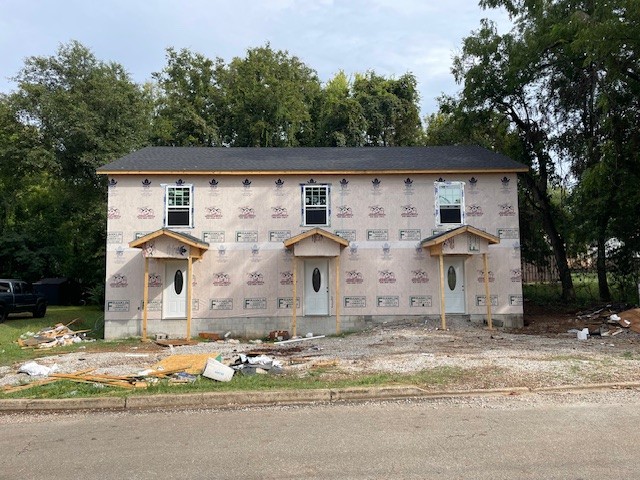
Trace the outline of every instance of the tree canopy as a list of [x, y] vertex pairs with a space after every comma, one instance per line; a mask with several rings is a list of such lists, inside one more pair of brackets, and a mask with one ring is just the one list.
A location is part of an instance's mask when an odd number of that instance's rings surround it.
[[97, 176], [96, 168], [143, 145], [148, 141], [149, 117], [152, 107], [151, 99], [144, 88], [133, 83], [120, 64], [101, 62], [85, 47], [76, 41], [61, 46], [53, 57], [29, 57], [16, 77], [18, 90], [0, 98], [0, 196], [4, 215], [0, 230], [0, 262], [3, 276], [14, 276], [32, 280], [47, 276], [70, 276], [89, 286], [102, 281], [104, 269], [106, 180]]

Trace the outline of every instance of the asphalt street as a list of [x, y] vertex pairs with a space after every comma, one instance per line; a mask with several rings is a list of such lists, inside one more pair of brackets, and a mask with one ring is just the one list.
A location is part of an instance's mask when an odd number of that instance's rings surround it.
[[640, 442], [640, 399], [635, 391], [556, 395], [509, 396], [460, 399], [433, 399], [250, 408], [231, 410], [170, 410], [28, 414], [7, 414], [0, 416], [0, 479], [67, 479], [71, 478], [132, 479], [163, 478], [216, 479], [411, 479], [640, 479], [640, 469], [633, 446]]

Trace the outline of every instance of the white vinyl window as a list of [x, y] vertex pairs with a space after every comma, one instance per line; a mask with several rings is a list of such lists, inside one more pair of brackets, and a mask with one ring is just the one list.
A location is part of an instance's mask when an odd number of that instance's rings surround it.
[[193, 227], [193, 185], [183, 185], [181, 186], [166, 186], [165, 207], [165, 227]]
[[435, 199], [436, 223], [440, 225], [449, 224], [456, 225], [460, 225], [464, 224], [464, 182], [435, 182]]
[[329, 185], [302, 185], [302, 222], [304, 226], [328, 226], [330, 218], [330, 196], [330, 190]]

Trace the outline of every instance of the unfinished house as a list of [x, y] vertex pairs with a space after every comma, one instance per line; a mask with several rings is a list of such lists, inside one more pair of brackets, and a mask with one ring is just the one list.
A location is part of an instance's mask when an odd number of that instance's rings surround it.
[[136, 151], [97, 170], [108, 177], [105, 338], [167, 334], [171, 337], [190, 337], [202, 332], [230, 332], [237, 337], [257, 338], [275, 330], [287, 330], [293, 334], [324, 334], [361, 329], [374, 323], [434, 319], [446, 326], [446, 317], [457, 316], [476, 322], [517, 327], [522, 324], [523, 307], [516, 175], [527, 167], [504, 156], [479, 147], [449, 146], [439, 147], [341, 148], [219, 148], [151, 147]]

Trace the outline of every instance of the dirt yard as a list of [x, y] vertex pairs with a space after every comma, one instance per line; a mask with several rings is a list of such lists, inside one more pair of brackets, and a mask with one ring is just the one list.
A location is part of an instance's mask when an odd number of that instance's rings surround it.
[[[367, 331], [336, 337], [328, 337], [286, 344], [213, 342], [184, 346], [164, 347], [151, 343], [121, 346], [113, 351], [97, 351], [95, 344], [86, 343], [76, 352], [68, 354], [54, 354], [38, 359], [38, 363], [51, 367], [56, 364], [59, 373], [70, 373], [94, 368], [96, 373], [119, 375], [133, 374], [144, 370], [171, 354], [220, 353], [227, 364], [232, 363], [240, 353], [264, 354], [282, 362], [284, 374], [305, 376], [311, 372], [329, 378], [342, 378], [367, 374], [414, 375], [424, 388], [433, 389], [463, 390], [480, 388], [557, 386], [620, 382], [640, 382], [640, 334], [627, 329], [614, 336], [591, 335], [587, 340], [578, 340], [575, 332], [568, 330], [587, 328], [596, 333], [602, 322], [598, 317], [577, 319], [576, 314], [551, 314], [547, 312], [529, 312], [525, 317], [525, 327], [518, 330], [495, 329], [491, 330], [465, 322], [449, 322], [447, 330], [441, 330], [439, 321], [429, 321], [425, 323], [378, 326]], [[0, 386], [17, 384], [32, 379], [16, 372], [20, 365], [0, 368]]]

